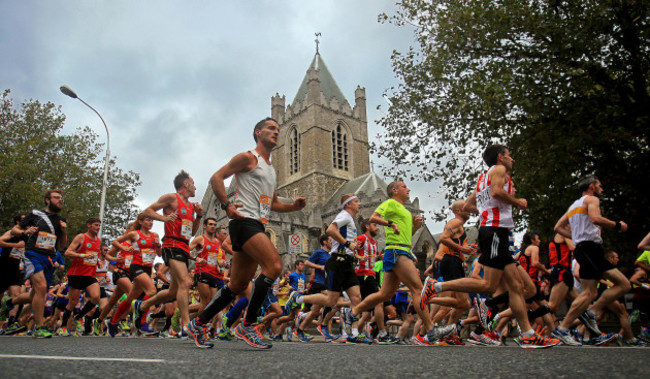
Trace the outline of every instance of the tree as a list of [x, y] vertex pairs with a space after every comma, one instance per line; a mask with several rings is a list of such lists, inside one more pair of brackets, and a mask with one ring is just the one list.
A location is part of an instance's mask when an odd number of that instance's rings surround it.
[[[394, 52], [392, 58], [394, 70], [401, 84], [386, 91], [390, 105], [387, 113], [379, 122], [384, 128], [379, 144], [373, 145], [377, 154], [388, 159], [391, 164], [383, 168], [384, 174], [428, 181], [442, 180], [448, 202], [466, 197], [474, 186], [479, 171], [486, 170], [479, 155], [489, 143], [503, 143], [509, 147], [516, 161], [513, 173], [519, 196], [529, 199], [529, 209], [518, 218], [520, 229], [527, 225], [549, 239], [556, 221], [578, 195], [576, 184], [580, 177], [594, 173], [603, 181], [606, 192], [602, 202], [605, 216], [628, 221], [632, 229], [624, 236], [613, 233], [607, 237], [617, 249], [630, 250], [650, 228], [647, 215], [650, 201], [645, 192], [645, 179], [650, 171], [649, 127], [650, 31], [648, 27], [650, 3], [639, 1], [545, 1], [515, 0], [433, 1], [405, 0], [395, 15], [380, 15], [380, 20], [403, 26], [413, 25], [417, 44], [404, 53]], [[442, 208], [436, 214], [442, 218]]]
[[[88, 127], [79, 128], [73, 135], [60, 134], [66, 118], [59, 108], [50, 102], [43, 104], [36, 100], [25, 101], [17, 111], [9, 97], [10, 91], [6, 89], [2, 96], [0, 112], [0, 153], [0, 226], [4, 232], [12, 227], [12, 217], [17, 214], [44, 207], [43, 193], [48, 189], [57, 188], [63, 191], [65, 201], [62, 215], [67, 218], [69, 241], [75, 235], [86, 230], [85, 220], [91, 216], [98, 217], [103, 174], [103, 159], [104, 145], [97, 142], [98, 135]], [[115, 165], [115, 159], [110, 159], [103, 234], [104, 243], [108, 242], [122, 234], [128, 222], [134, 220], [139, 210], [133, 203], [137, 187], [141, 184], [137, 173], [124, 171]]]

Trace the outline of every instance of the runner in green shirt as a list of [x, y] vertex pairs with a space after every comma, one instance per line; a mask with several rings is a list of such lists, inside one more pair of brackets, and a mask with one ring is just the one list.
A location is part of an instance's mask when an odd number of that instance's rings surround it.
[[[396, 292], [401, 281], [407, 286], [413, 295], [413, 304], [419, 304], [421, 290], [423, 285], [415, 265], [416, 257], [411, 253], [412, 235], [421, 227], [423, 220], [420, 215], [413, 215], [405, 208], [404, 203], [409, 200], [410, 190], [403, 181], [394, 181], [388, 185], [387, 192], [391, 198], [380, 204], [368, 221], [385, 227], [386, 237], [386, 248], [384, 252], [383, 265], [384, 276], [382, 286], [379, 292], [372, 294], [352, 309], [352, 314], [356, 316], [382, 302], [389, 301]], [[420, 344], [430, 345], [456, 331], [455, 325], [450, 325], [443, 327], [434, 327], [428, 310], [415, 306], [417, 312], [423, 323], [427, 335], [420, 333], [417, 338]]]

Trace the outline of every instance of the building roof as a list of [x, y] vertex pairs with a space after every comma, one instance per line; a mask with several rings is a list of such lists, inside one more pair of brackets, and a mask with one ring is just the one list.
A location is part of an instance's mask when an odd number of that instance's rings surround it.
[[320, 54], [317, 52], [314, 57], [301, 84], [292, 104], [295, 104], [297, 100], [304, 102], [306, 98], [308, 91], [309, 72], [312, 68], [317, 74], [318, 79], [320, 83], [321, 91], [327, 101], [330, 101], [332, 97], [336, 97], [339, 103], [342, 104], [347, 101], [327, 67]]
[[347, 193], [353, 193], [358, 194], [363, 193], [371, 197], [378, 189], [386, 199], [386, 191], [387, 183], [374, 172], [370, 172], [353, 179], [341, 185], [338, 189], [330, 198], [327, 203], [334, 202], [337, 206], [340, 201], [341, 196]]

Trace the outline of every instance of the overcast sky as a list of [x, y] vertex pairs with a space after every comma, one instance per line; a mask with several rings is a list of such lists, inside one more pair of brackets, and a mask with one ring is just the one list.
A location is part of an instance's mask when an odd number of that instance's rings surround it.
[[[60, 93], [59, 87], [65, 84], [101, 113], [110, 128], [112, 154], [121, 168], [141, 174], [142, 185], [138, 190], [137, 206], [144, 208], [164, 193], [173, 192], [172, 178], [183, 168], [195, 178], [198, 189], [195, 200], [200, 202], [211, 174], [235, 154], [254, 146], [250, 131], [257, 121], [270, 115], [270, 99], [276, 92], [287, 96], [287, 104], [292, 102], [315, 52], [314, 33], [321, 32], [320, 53], [346, 98], [354, 106], [354, 89], [359, 85], [366, 88], [370, 140], [381, 131], [375, 122], [382, 114], [375, 108], [380, 104], [386, 110], [386, 103], [380, 96], [385, 89], [398, 84], [391, 67], [390, 57], [393, 50], [405, 51], [414, 43], [412, 28], [377, 23], [379, 13], [394, 13], [394, 0], [246, 1], [110, 1], [0, 0], [0, 47], [4, 58], [0, 60], [0, 88], [10, 88], [15, 104], [31, 98], [60, 105], [67, 118], [64, 134], [89, 124], [105, 142], [105, 133], [98, 117], [81, 103]], [[440, 205], [439, 188], [427, 183], [408, 183], [413, 189], [411, 197], [419, 197], [423, 210], [428, 211]], [[441, 225], [428, 221], [433, 233], [441, 232]], [[377, 172], [377, 159], [372, 157]]]

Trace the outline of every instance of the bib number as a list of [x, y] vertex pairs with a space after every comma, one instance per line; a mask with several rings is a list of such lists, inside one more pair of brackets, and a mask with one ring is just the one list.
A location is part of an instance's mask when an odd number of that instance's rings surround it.
[[479, 209], [484, 209], [488, 208], [488, 204], [491, 199], [490, 191], [488, 187], [482, 191], [478, 193], [477, 194], [476, 198], [477, 204]]
[[305, 286], [304, 281], [299, 281], [298, 284], [298, 292], [300, 293], [304, 293]]
[[216, 253], [210, 253], [207, 257], [207, 264], [214, 267], [217, 266], [218, 262], [217, 255]]
[[143, 264], [148, 265], [149, 265], [153, 264], [155, 257], [155, 253], [153, 249], [143, 249], [142, 252], [142, 258]]
[[268, 224], [270, 216], [272, 199], [271, 197], [264, 195], [260, 195], [260, 221], [264, 224]]
[[22, 260], [24, 257], [24, 250], [15, 248], [12, 248], [9, 255], [10, 257], [15, 259]]
[[133, 260], [133, 255], [126, 255], [125, 258], [124, 265], [126, 269], [129, 269], [131, 264]]
[[56, 239], [56, 235], [49, 233], [41, 231], [39, 231], [35, 246], [38, 248], [48, 250], [53, 250], [55, 249]]
[[188, 240], [191, 239], [193, 226], [193, 221], [185, 219], [182, 220], [181, 231], [181, 236]]
[[85, 254], [87, 254], [84, 258], [84, 264], [87, 265], [91, 266], [93, 265], [97, 265], [98, 257], [98, 253], [96, 252], [88, 252]]

